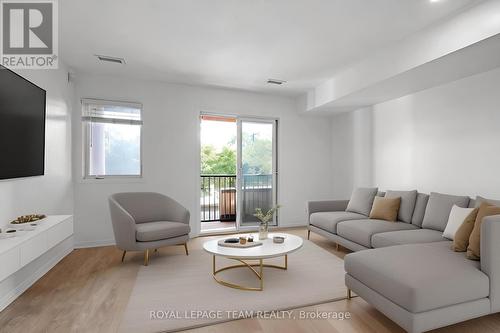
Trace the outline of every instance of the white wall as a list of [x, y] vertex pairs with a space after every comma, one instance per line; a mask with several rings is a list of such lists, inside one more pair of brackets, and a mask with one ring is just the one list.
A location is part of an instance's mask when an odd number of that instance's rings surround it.
[[348, 198], [353, 188], [354, 180], [353, 165], [354, 167], [353, 140], [354, 133], [353, 126], [354, 123], [352, 111], [344, 113], [338, 114], [331, 119], [332, 137], [331, 135], [332, 145], [332, 151], [331, 155], [332, 163], [332, 184], [333, 194], [332, 199], [344, 199]]
[[331, 155], [332, 161], [333, 195], [333, 199], [345, 199], [349, 198], [354, 187], [358, 187], [371, 186], [373, 182], [373, 175], [372, 170], [373, 166], [372, 149], [372, 108], [367, 107], [350, 112], [347, 112], [336, 115], [331, 119], [332, 133], [332, 151]]
[[71, 159], [71, 109], [74, 102], [74, 89], [67, 79], [67, 71], [62, 62], [59, 70], [32, 70], [16, 71], [22, 76], [36, 84], [47, 91], [46, 145], [45, 152], [45, 176], [0, 181], [0, 227], [6, 224], [17, 216], [34, 213], [55, 214], [73, 214], [73, 197]]
[[[366, 156], [358, 152], [371, 152], [371, 182], [366, 182], [383, 189], [417, 189], [424, 192], [434, 191], [474, 196], [478, 194], [494, 198], [500, 198], [500, 179], [497, 174], [500, 169], [500, 95], [497, 90], [500, 85], [500, 69], [473, 76], [377, 105], [370, 112], [354, 113], [337, 115], [333, 119], [333, 147], [340, 146], [345, 142], [345, 148], [333, 152], [333, 162], [334, 174], [340, 174], [351, 166], [353, 175], [370, 171], [362, 169], [366, 164]], [[347, 176], [338, 187], [333, 181], [336, 196], [348, 196], [353, 187], [359, 185], [354, 176]], [[366, 130], [371, 131], [371, 139], [367, 141], [360, 139], [360, 144], [354, 146], [352, 137], [366, 137]]]
[[407, 188], [417, 188], [423, 192], [437, 191], [475, 196], [477, 194], [500, 199], [500, 178], [498, 174], [500, 167], [500, 75], [500, 68], [485, 73], [450, 83], [446, 85], [377, 105], [374, 109], [373, 143], [374, 147], [374, 182], [384, 188], [398, 187]]
[[[122, 191], [157, 191], [173, 197], [187, 207], [192, 212], [191, 227], [195, 236], [199, 228], [199, 115], [202, 110], [230, 114], [279, 117], [279, 203], [283, 205], [279, 222], [283, 226], [306, 224], [305, 203], [311, 199], [324, 199], [331, 196], [331, 141], [325, 139], [331, 135], [330, 122], [324, 118], [299, 115], [294, 100], [286, 98], [224, 89], [206, 88], [147, 81], [136, 81], [119, 78], [92, 76], [81, 76], [76, 79], [76, 94], [78, 103], [75, 107], [74, 126], [75, 222], [76, 243], [80, 246], [89, 246], [114, 242], [107, 204], [108, 195]], [[143, 155], [144, 177], [141, 181], [82, 180], [82, 128], [79, 116], [79, 100], [85, 97], [142, 102], [143, 106]]]

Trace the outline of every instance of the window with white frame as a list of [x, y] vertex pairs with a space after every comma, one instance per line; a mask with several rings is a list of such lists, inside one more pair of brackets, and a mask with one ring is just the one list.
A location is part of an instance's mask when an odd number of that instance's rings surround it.
[[85, 156], [85, 178], [126, 177], [142, 177], [141, 145], [142, 113], [142, 105], [138, 103], [120, 102], [90, 99], [82, 99], [82, 119], [84, 128]]

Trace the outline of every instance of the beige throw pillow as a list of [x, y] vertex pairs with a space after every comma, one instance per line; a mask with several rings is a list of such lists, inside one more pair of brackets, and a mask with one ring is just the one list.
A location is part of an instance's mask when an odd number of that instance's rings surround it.
[[453, 250], [456, 252], [466, 252], [469, 244], [469, 239], [472, 232], [479, 209], [475, 208], [465, 219], [454, 235], [453, 244]]
[[369, 214], [370, 219], [378, 219], [385, 220], [393, 222], [397, 220], [398, 213], [400, 206], [401, 201], [401, 197], [391, 198], [375, 197], [370, 215]]
[[481, 226], [483, 218], [488, 216], [500, 214], [500, 207], [492, 205], [486, 202], [483, 202], [480, 207], [475, 222], [474, 227], [469, 239], [469, 244], [467, 250], [467, 258], [474, 260], [480, 260], [480, 240]]

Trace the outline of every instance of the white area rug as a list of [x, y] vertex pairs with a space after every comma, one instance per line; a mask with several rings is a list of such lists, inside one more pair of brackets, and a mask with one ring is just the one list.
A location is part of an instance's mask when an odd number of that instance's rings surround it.
[[[343, 260], [326, 251], [309, 241], [304, 241], [304, 247], [288, 256], [288, 271], [264, 267], [264, 291], [242, 291], [220, 285], [212, 277], [212, 256], [202, 250], [193, 250], [189, 256], [181, 255], [158, 257], [153, 257], [147, 267], [141, 267], [121, 324], [120, 332], [167, 332], [203, 326], [236, 319], [245, 312], [250, 314], [260, 311], [285, 310], [342, 299], [346, 294], [344, 275]], [[222, 272], [217, 276], [229, 281], [258, 287], [258, 280], [247, 267]], [[238, 262], [217, 257], [217, 267]], [[265, 262], [283, 265], [283, 258], [276, 258]], [[151, 319], [153, 310], [155, 319]]]

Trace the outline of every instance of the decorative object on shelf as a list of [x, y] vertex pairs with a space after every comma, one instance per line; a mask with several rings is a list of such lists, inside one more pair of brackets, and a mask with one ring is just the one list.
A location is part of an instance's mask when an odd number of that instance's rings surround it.
[[32, 214], [30, 215], [24, 215], [17, 218], [13, 221], [9, 223], [14, 224], [21, 224], [33, 222], [38, 221], [45, 218], [46, 216], [47, 215], [39, 214]]
[[285, 237], [281, 236], [274, 236], [273, 238], [273, 242], [276, 243], [280, 244], [283, 243], [284, 243], [285, 239]]
[[250, 243], [254, 241], [254, 240], [253, 236], [248, 236], [247, 241], [248, 242]]
[[245, 245], [247, 243], [247, 239], [246, 238], [242, 236], [243, 237], [239, 237], [239, 243], [243, 245]]
[[269, 220], [270, 221], [273, 219], [274, 215], [281, 206], [277, 205], [269, 210], [268, 210], [266, 214], [263, 213], [261, 208], [257, 208], [256, 207], [254, 216], [258, 218], [260, 220], [259, 233], [259, 240], [267, 239], [268, 235]]

